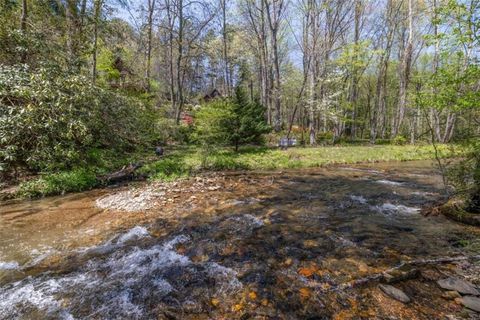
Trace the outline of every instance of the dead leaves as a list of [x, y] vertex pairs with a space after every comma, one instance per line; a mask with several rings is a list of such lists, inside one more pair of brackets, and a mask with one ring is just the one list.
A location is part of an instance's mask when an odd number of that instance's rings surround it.
[[307, 267], [303, 268], [299, 268], [298, 271], [299, 274], [305, 277], [310, 277], [314, 275], [316, 270], [315, 268], [310, 267]]
[[212, 298], [211, 301], [212, 306], [216, 307], [220, 304], [220, 300], [216, 298]]
[[303, 300], [307, 300], [308, 299], [312, 296], [312, 292], [309, 288], [303, 287], [304, 288], [300, 288], [299, 291], [300, 298]]

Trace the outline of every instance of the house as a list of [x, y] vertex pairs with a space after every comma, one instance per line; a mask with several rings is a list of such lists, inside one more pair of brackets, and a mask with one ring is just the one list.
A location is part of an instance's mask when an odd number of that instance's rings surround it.
[[220, 91], [215, 88], [212, 90], [204, 96], [202, 100], [205, 102], [208, 102], [216, 98], [223, 97]]

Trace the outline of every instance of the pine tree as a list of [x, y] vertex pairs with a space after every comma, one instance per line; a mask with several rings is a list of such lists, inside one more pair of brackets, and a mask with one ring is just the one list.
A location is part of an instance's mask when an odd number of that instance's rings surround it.
[[249, 100], [244, 88], [240, 83], [235, 90], [235, 96], [233, 100], [233, 118], [231, 124], [231, 133], [230, 140], [236, 151], [238, 151], [238, 147], [245, 144], [254, 143], [258, 144], [262, 142], [262, 135], [271, 131], [271, 129], [265, 121], [265, 108], [258, 100], [250, 101]]

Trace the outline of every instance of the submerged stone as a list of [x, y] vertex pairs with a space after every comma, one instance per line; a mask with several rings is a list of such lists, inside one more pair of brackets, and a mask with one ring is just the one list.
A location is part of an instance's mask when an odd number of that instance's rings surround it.
[[394, 287], [390, 285], [384, 285], [380, 284], [379, 287], [384, 293], [390, 297], [403, 303], [407, 303], [411, 301], [409, 297], [401, 290]]
[[419, 269], [411, 269], [409, 270], [393, 270], [384, 274], [383, 279], [388, 283], [393, 283], [407, 280], [416, 278], [420, 274], [418, 270]]
[[480, 293], [476, 288], [474, 285], [469, 282], [460, 279], [454, 278], [445, 278], [447, 279], [438, 280], [437, 283], [443, 289], [456, 291], [462, 294], [476, 295], [480, 295]]
[[478, 297], [470, 296], [466, 296], [462, 298], [461, 297], [460, 301], [462, 304], [463, 305], [469, 309], [473, 310], [477, 312], [480, 312], [480, 298]]
[[446, 299], [450, 300], [454, 300], [458, 298], [461, 298], [461, 295], [456, 291], [447, 291], [443, 293], [442, 296], [443, 297]]

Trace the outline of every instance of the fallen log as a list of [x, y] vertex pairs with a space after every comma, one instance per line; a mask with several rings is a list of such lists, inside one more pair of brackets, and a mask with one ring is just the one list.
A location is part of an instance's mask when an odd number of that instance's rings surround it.
[[331, 287], [325, 289], [323, 283], [319, 283], [315, 281], [308, 283], [308, 287], [318, 289], [323, 293], [340, 291], [349, 289], [363, 285], [372, 281], [380, 281], [385, 279], [387, 281], [388, 277], [385, 275], [393, 273], [405, 267], [412, 266], [421, 266], [433, 264], [439, 264], [471, 260], [480, 260], [480, 255], [473, 256], [445, 257], [434, 259], [422, 259], [407, 261], [402, 262], [396, 266], [383, 271], [378, 273], [373, 274], [363, 278], [357, 279]]
[[98, 178], [101, 183], [104, 184], [113, 184], [131, 180], [135, 179], [136, 175], [135, 171], [143, 166], [141, 163], [133, 163], [123, 167], [121, 170], [102, 176]]
[[461, 223], [478, 227], [480, 227], [480, 213], [468, 212], [467, 205], [463, 199], [457, 199], [453, 198], [447, 202], [425, 209], [421, 212], [426, 216], [431, 215], [443, 215], [448, 218], [454, 221]]

